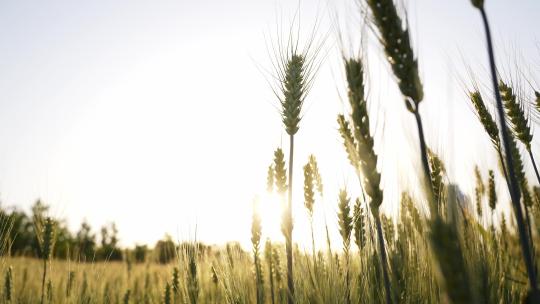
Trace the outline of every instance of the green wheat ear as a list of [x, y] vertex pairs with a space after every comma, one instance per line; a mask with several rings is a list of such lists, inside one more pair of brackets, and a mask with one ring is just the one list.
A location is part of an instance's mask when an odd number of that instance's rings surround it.
[[280, 194], [284, 194], [287, 190], [287, 175], [285, 161], [283, 152], [281, 148], [278, 148], [274, 153], [274, 166], [273, 164], [274, 171], [273, 178], [275, 183], [276, 189]]
[[432, 150], [428, 148], [428, 156], [429, 164], [431, 171], [431, 180], [435, 202], [440, 203], [441, 201], [441, 197], [443, 193], [444, 184], [443, 183], [443, 178], [446, 173], [445, 167], [442, 161]]
[[484, 0], [471, 0], [472, 5], [477, 8], [479, 8], [477, 9], [483, 8], [484, 2]]
[[274, 168], [272, 164], [268, 167], [267, 174], [267, 192], [271, 193], [272, 191], [273, 193], [274, 179]]
[[489, 170], [488, 190], [489, 204], [489, 206], [493, 213], [494, 209], [495, 211], [497, 201], [497, 197], [496, 190], [494, 174], [493, 170]]
[[344, 248], [349, 248], [351, 234], [353, 227], [353, 219], [350, 214], [350, 199], [345, 189], [341, 189], [339, 193], [338, 215], [338, 219], [339, 231], [344, 243]]
[[173, 269], [172, 282], [172, 289], [174, 294], [177, 295], [179, 294], [180, 290], [180, 272], [178, 267], [174, 267]]
[[476, 184], [475, 187], [475, 191], [476, 209], [478, 217], [481, 218], [483, 213], [482, 202], [485, 192], [485, 187], [483, 183], [482, 177], [479, 169], [476, 165], [474, 169], [475, 176], [475, 180]]
[[317, 187], [317, 191], [319, 192], [319, 195], [323, 196], [324, 189], [321, 175], [319, 169], [317, 160], [315, 156], [310, 154], [309, 159], [309, 163], [312, 169], [313, 178], [315, 183]]
[[304, 68], [305, 61], [303, 56], [298, 54], [292, 53], [285, 66], [284, 75], [282, 81], [282, 91], [283, 97], [281, 101], [282, 111], [282, 118], [287, 134], [292, 135], [296, 134], [299, 128], [299, 123], [301, 119], [300, 115], [306, 92], [305, 73], [305, 66]]
[[418, 71], [418, 63], [411, 46], [408, 29], [402, 27], [403, 22], [396, 9], [393, 0], [366, 0], [368, 5], [371, 9], [375, 24], [379, 31], [380, 36], [379, 39], [387, 56], [389, 62], [398, 82], [399, 87], [403, 95], [413, 100], [416, 108], [411, 108], [408, 102], [408, 109], [412, 112], [416, 111], [417, 106], [423, 100], [423, 88]]
[[339, 114], [337, 120], [339, 127], [339, 132], [343, 140], [346, 153], [349, 160], [352, 166], [358, 171], [359, 166], [357, 153], [356, 142], [353, 136], [349, 123], [346, 119], [344, 115]]
[[9, 266], [7, 270], [5, 275], [4, 288], [4, 297], [6, 302], [8, 303], [12, 301], [13, 289], [13, 273], [12, 266]]
[[366, 237], [366, 227], [365, 229], [366, 223], [365, 214], [363, 209], [361, 205], [360, 199], [356, 198], [353, 213], [353, 226], [354, 232], [355, 242], [360, 252], [366, 245], [367, 238]]
[[520, 192], [521, 192], [524, 204], [529, 208], [532, 204], [532, 198], [529, 191], [528, 185], [528, 181], [525, 175], [523, 163], [521, 157], [516, 141], [513, 136], [509, 135], [509, 140], [510, 152], [512, 155], [513, 164], [515, 176], [517, 180]]
[[166, 284], [164, 292], [164, 304], [171, 304], [171, 287], [169, 283], [170, 282], [166, 282]]
[[306, 208], [308, 211], [310, 217], [314, 216], [313, 215], [313, 208], [315, 200], [314, 198], [315, 194], [313, 189], [314, 187], [313, 169], [311, 165], [312, 164], [308, 162], [303, 168], [304, 174], [304, 204]]
[[49, 217], [47, 217], [45, 221], [43, 236], [43, 244], [42, 249], [43, 259], [45, 260], [49, 260], [52, 254], [52, 252], [54, 244], [54, 221]]
[[[354, 139], [350, 138], [351, 132], [343, 116], [338, 116], [338, 122], [340, 125], [340, 132], [344, 139], [347, 152], [351, 161], [356, 168], [361, 170], [364, 176], [363, 185], [367, 195], [369, 195], [371, 199], [370, 203], [372, 212], [376, 212], [382, 203], [383, 198], [383, 194], [379, 186], [381, 177], [376, 167], [377, 163], [377, 156], [374, 151], [374, 142], [370, 132], [369, 119], [366, 102], [364, 94], [363, 67], [361, 61], [353, 58], [345, 60], [345, 68], [348, 85], [348, 95], [352, 113], [351, 116], [353, 124], [352, 133]], [[350, 151], [353, 147], [357, 150], [354, 153]]]
[[529, 126], [529, 123], [523, 109], [522, 105], [518, 102], [515, 94], [513, 91], [513, 89], [502, 81], [500, 81], [499, 86], [501, 96], [507, 116], [510, 121], [514, 135], [526, 146], [528, 151], [530, 148], [530, 144], [532, 140], [532, 133]]
[[479, 91], [474, 91], [469, 93], [470, 100], [474, 107], [479, 120], [490, 138], [493, 144], [498, 148], [500, 145], [499, 130], [495, 121], [490, 113], [487, 109], [481, 95]]

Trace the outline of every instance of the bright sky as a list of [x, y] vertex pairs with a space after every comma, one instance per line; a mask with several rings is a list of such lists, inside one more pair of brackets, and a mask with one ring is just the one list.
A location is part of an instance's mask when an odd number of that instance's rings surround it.
[[[299, 2], [280, 0], [262, 1], [233, 0], [229, 1], [14, 1], [0, 2], [0, 143], [0, 198], [3, 204], [27, 209], [39, 197], [52, 206], [52, 214], [66, 219], [74, 230], [84, 217], [96, 228], [112, 220], [117, 223], [124, 246], [140, 242], [154, 243], [167, 232], [177, 239], [193, 239], [196, 228], [198, 239], [215, 244], [234, 239], [249, 244], [253, 196], [263, 195], [263, 224], [266, 234], [279, 238], [279, 204], [264, 197], [266, 171], [276, 147], [288, 148], [277, 108], [278, 104], [267, 82], [269, 76], [260, 70], [271, 68], [267, 42], [276, 41], [276, 26], [290, 27]], [[450, 179], [469, 191], [474, 162], [493, 169], [495, 156], [463, 93], [470, 80], [465, 67], [476, 69], [481, 83], [488, 85], [484, 39], [479, 16], [467, 0], [453, 1], [411, 0], [406, 2], [413, 38], [425, 87], [425, 100], [422, 105], [429, 144], [446, 160]], [[346, 160], [337, 131], [336, 115], [343, 110], [343, 78], [333, 24], [337, 13], [346, 35], [357, 42], [361, 29], [358, 9], [353, 0], [305, 1], [300, 2], [301, 29], [308, 34], [317, 15], [321, 22], [320, 35], [332, 31], [326, 42], [328, 53], [305, 106], [304, 117], [297, 138], [295, 186], [295, 238], [302, 242], [308, 237], [302, 194], [302, 167], [311, 152], [318, 157], [326, 190], [325, 200], [316, 205], [317, 226], [322, 234], [323, 204], [329, 224], [334, 227], [338, 188], [348, 185], [353, 195], [357, 195], [357, 181]], [[412, 172], [418, 165], [415, 127], [371, 33], [366, 31], [370, 78], [370, 100], [386, 196], [383, 206], [389, 212], [394, 211], [401, 188], [416, 184]], [[504, 75], [515, 60], [523, 64], [521, 68], [537, 86], [540, 67], [540, 2], [535, 0], [510, 1], [485, 0], [497, 46], [498, 63]]]

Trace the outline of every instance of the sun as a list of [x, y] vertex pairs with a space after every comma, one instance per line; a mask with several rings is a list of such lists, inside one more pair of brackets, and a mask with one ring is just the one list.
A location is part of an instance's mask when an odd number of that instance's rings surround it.
[[255, 210], [259, 215], [261, 219], [263, 238], [267, 238], [273, 241], [283, 241], [283, 236], [281, 232], [281, 220], [283, 208], [283, 201], [280, 195], [275, 193], [266, 193], [259, 197], [258, 203], [254, 206]]

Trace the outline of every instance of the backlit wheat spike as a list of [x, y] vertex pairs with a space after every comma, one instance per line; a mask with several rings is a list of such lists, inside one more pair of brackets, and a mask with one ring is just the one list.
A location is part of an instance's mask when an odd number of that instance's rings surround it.
[[273, 165], [271, 165], [268, 167], [267, 176], [267, 192], [271, 193], [272, 191], [273, 193], [274, 185], [274, 169]]
[[503, 101], [507, 116], [510, 121], [514, 135], [523, 144], [524, 144], [531, 160], [536, 176], [538, 182], [540, 183], [540, 176], [531, 148], [531, 142], [533, 137], [529, 122], [525, 113], [523, 104], [517, 100], [517, 97], [511, 87], [501, 81], [499, 85], [501, 94], [502, 101]]
[[475, 109], [479, 120], [493, 143], [497, 149], [500, 149], [500, 145], [499, 130], [497, 125], [495, 121], [490, 113], [486, 107], [482, 97], [479, 91], [474, 91], [469, 93], [469, 98]]
[[307, 209], [309, 218], [311, 234], [312, 244], [312, 248], [313, 262], [316, 266], [316, 252], [314, 235], [313, 220], [313, 208], [315, 200], [314, 184], [316, 183], [316, 179], [314, 170], [312, 162], [312, 156], [303, 168], [304, 172], [304, 205]]
[[355, 242], [357, 246], [360, 251], [365, 247], [367, 239], [366, 240], [365, 216], [363, 208], [361, 206], [360, 199], [356, 198], [353, 210], [353, 216], [354, 232]]
[[281, 101], [282, 111], [282, 118], [287, 134], [291, 135], [295, 135], [299, 128], [300, 116], [306, 92], [306, 77], [305, 60], [303, 55], [292, 53], [287, 60], [282, 81], [281, 79], [283, 98]]
[[443, 178], [446, 173], [446, 170], [443, 162], [433, 151], [428, 148], [427, 150], [428, 152], [429, 165], [431, 174], [431, 183], [433, 188], [433, 192], [435, 201], [438, 205], [441, 201], [441, 197], [443, 193], [444, 184], [443, 183]]
[[478, 217], [481, 218], [482, 216], [483, 211], [482, 204], [482, 200], [485, 193], [485, 188], [483, 183], [481, 174], [479, 169], [476, 165], [474, 169], [475, 177], [475, 191], [476, 209]]
[[[281, 197], [283, 202], [285, 199], [285, 195], [287, 191], [287, 175], [286, 166], [283, 153], [280, 147], [274, 153], [274, 178], [276, 189], [278, 193]], [[288, 238], [290, 227], [292, 224], [292, 219], [289, 218], [288, 206], [284, 205], [282, 217], [281, 230], [286, 239]]]
[[347, 193], [346, 189], [341, 189], [339, 193], [338, 214], [338, 219], [339, 231], [341, 235], [343, 243], [343, 247], [345, 258], [345, 281], [346, 287], [345, 303], [347, 304], [351, 303], [350, 294], [350, 269], [349, 265], [350, 261], [350, 243], [351, 235], [353, 228], [353, 219], [351, 215], [350, 200]]
[[315, 156], [310, 154], [309, 158], [309, 162], [311, 166], [313, 175], [313, 178], [320, 196], [323, 196], [324, 189], [323, 186], [322, 178], [320, 173], [317, 160]]
[[350, 213], [350, 199], [345, 189], [341, 189], [339, 193], [338, 215], [338, 219], [339, 231], [341, 235], [344, 245], [344, 249], [348, 250], [350, 243], [351, 234], [353, 227], [353, 220]]
[[348, 159], [355, 169], [358, 170], [359, 166], [357, 153], [356, 142], [354, 138], [348, 121], [346, 120], [344, 115], [339, 114], [337, 119], [339, 127], [339, 131], [342, 138], [344, 142], [344, 146], [347, 154]]
[[[384, 238], [380, 220], [379, 208], [382, 203], [383, 197], [383, 193], [380, 187], [380, 174], [377, 170], [377, 156], [374, 151], [374, 143], [370, 132], [370, 128], [366, 102], [364, 94], [363, 69], [361, 61], [353, 58], [344, 60], [346, 76], [348, 88], [348, 97], [351, 108], [352, 129], [352, 133], [356, 142], [356, 152], [353, 156], [358, 158], [356, 170], [361, 172], [363, 178], [359, 177], [361, 180], [361, 185], [370, 199], [370, 208], [376, 224], [379, 247], [379, 251], [383, 273], [386, 301], [388, 303], [392, 303], [391, 296], [390, 283]], [[347, 139], [343, 135], [350, 136], [346, 133], [348, 128], [343, 116], [338, 116], [338, 122], [340, 125], [340, 131], [345, 140], [347, 150]]]
[[527, 118], [521, 104], [517, 100], [517, 98], [512, 88], [506, 84], [502, 81], [499, 82], [499, 87], [501, 94], [501, 96], [508, 119], [509, 118], [515, 137], [521, 141], [529, 150], [532, 139], [532, 135]]
[[[274, 167], [275, 173], [274, 177], [276, 185], [277, 191], [281, 196], [284, 203], [285, 198], [285, 194], [288, 190], [288, 200], [283, 209], [282, 215], [281, 230], [285, 238], [287, 265], [287, 300], [289, 304], [292, 304], [294, 300], [294, 286], [293, 279], [292, 256], [292, 233], [293, 229], [292, 208], [292, 186], [291, 182], [292, 174], [291, 170], [292, 168], [292, 153], [290, 154], [289, 161], [289, 183], [287, 186], [287, 172], [285, 166], [284, 155], [281, 149], [279, 147], [274, 154]], [[292, 145], [293, 141], [291, 135], [291, 152], [292, 150]]]
[[489, 206], [493, 213], [494, 209], [495, 211], [497, 201], [497, 197], [496, 190], [494, 174], [493, 170], [489, 170], [488, 190], [489, 204]]
[[377, 163], [377, 156], [373, 149], [374, 143], [370, 133], [369, 118], [368, 116], [366, 102], [364, 98], [363, 77], [363, 70], [361, 62], [355, 59], [349, 59], [345, 61], [345, 68], [347, 77], [349, 102], [351, 106], [351, 114], [353, 125], [353, 132], [354, 137], [357, 142], [356, 146], [360, 169], [365, 178], [363, 184], [364, 189], [371, 199], [370, 203], [372, 210], [377, 209], [382, 203], [383, 194], [379, 187], [380, 177], [376, 167]]
[[314, 196], [315, 194], [313, 189], [314, 185], [313, 173], [311, 164], [309, 162], [303, 167], [304, 173], [304, 204], [307, 210], [310, 217], [310, 219], [313, 215]]
[[511, 153], [513, 157], [513, 162], [514, 160], [513, 166], [516, 178], [519, 184], [520, 191], [523, 198], [523, 201], [526, 206], [532, 206], [532, 199], [528, 190], [528, 183], [527, 179], [525, 175], [523, 163], [521, 158], [521, 154], [518, 149], [517, 144], [513, 136], [510, 136], [510, 143]]
[[424, 96], [422, 83], [419, 76], [418, 66], [418, 62], [410, 43], [409, 32], [398, 13], [393, 0], [365, 0], [370, 8], [373, 22], [378, 30], [379, 36], [379, 40], [385, 51], [387, 59], [397, 79], [398, 85], [402, 94], [405, 98], [406, 107], [415, 117], [419, 139], [420, 153], [424, 175], [422, 186], [427, 196], [432, 216], [439, 216], [438, 213], [437, 203], [434, 197], [434, 190], [430, 180], [431, 174], [428, 161], [427, 149], [419, 107], [420, 103]]
[[287, 190], [287, 175], [285, 163], [284, 156], [283, 152], [281, 148], [277, 148], [274, 154], [274, 164], [273, 166], [274, 170], [273, 179], [275, 182], [277, 192], [284, 195]]
[[[411, 99], [417, 107], [423, 98], [423, 88], [418, 71], [418, 63], [411, 46], [408, 28], [403, 28], [403, 22], [396, 9], [393, 0], [366, 0], [367, 3], [371, 10], [374, 22], [379, 32], [379, 39], [383, 47], [389, 62], [398, 82], [399, 87], [403, 95]], [[408, 108], [415, 112], [417, 109]]]

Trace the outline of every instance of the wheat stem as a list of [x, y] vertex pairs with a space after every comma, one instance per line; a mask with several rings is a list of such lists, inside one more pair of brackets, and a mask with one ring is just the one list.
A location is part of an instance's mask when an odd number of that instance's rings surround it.
[[540, 184], [540, 175], [537, 168], [535, 160], [532, 153], [531, 149], [529, 147], [528, 152], [529, 156], [531, 160], [531, 162], [533, 166], [536, 177], [539, 184]]
[[514, 174], [512, 154], [510, 153], [509, 136], [506, 124], [503, 107], [497, 80], [496, 68], [489, 24], [486, 12], [482, 4], [477, 7], [481, 14], [486, 36], [487, 46], [493, 89], [497, 106], [497, 110], [501, 129], [503, 145], [506, 152], [506, 162], [509, 175], [509, 188], [517, 224], [521, 248], [527, 270], [531, 293], [538, 297], [539, 291], [538, 291], [536, 274], [534, 269], [534, 265], [530, 248], [527, 243], [527, 234], [520, 204], [520, 196], [516, 179]]

